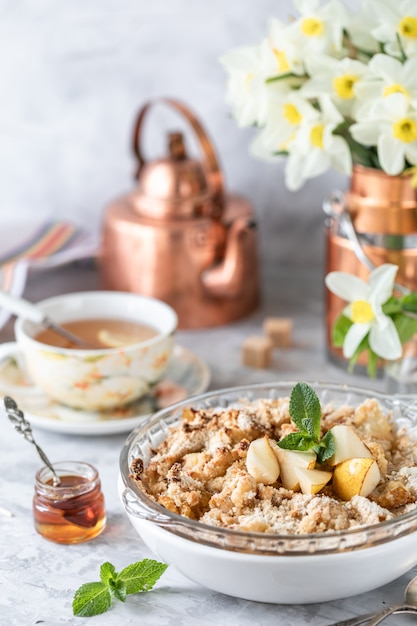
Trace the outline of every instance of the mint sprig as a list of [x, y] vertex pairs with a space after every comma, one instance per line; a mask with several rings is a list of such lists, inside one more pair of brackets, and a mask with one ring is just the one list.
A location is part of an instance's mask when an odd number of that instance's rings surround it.
[[100, 570], [100, 582], [85, 583], [75, 592], [72, 606], [74, 615], [89, 617], [106, 612], [111, 607], [113, 596], [124, 603], [128, 595], [151, 590], [168, 566], [163, 563], [150, 559], [143, 559], [142, 561], [131, 564], [118, 573], [110, 562], [102, 563]]
[[316, 453], [318, 462], [322, 463], [331, 457], [335, 452], [335, 447], [333, 435], [329, 430], [320, 440], [320, 426], [322, 413], [320, 402], [314, 390], [307, 383], [301, 382], [296, 384], [292, 390], [290, 398], [289, 409], [291, 419], [298, 428], [298, 432], [291, 433], [278, 442], [278, 446], [285, 449], [304, 451], [312, 450]]

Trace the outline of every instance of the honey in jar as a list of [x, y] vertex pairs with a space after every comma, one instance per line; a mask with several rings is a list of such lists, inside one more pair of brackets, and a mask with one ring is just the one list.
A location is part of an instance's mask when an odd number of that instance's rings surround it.
[[104, 498], [101, 489], [100, 479], [96, 468], [87, 463], [70, 461], [55, 463], [53, 467], [60, 480], [60, 484], [55, 487], [52, 472], [46, 467], [41, 468], [36, 474], [35, 493], [33, 501], [33, 510], [35, 527], [38, 533], [47, 539], [59, 543], [68, 544], [85, 542], [92, 539], [101, 533], [105, 527], [106, 517]]

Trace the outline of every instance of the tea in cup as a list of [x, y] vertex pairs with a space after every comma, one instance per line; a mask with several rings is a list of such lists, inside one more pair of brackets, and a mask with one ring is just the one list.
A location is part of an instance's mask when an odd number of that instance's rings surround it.
[[170, 306], [156, 299], [131, 293], [104, 291], [64, 294], [40, 302], [36, 305], [49, 317], [84, 341], [89, 347], [82, 348], [64, 339], [51, 330], [19, 317], [15, 324], [16, 343], [7, 344], [2, 350], [3, 357], [9, 346], [10, 354], [17, 351], [22, 355], [25, 367], [34, 384], [54, 400], [74, 408], [85, 410], [103, 410], [125, 405], [145, 395], [163, 376], [171, 357], [178, 316]]

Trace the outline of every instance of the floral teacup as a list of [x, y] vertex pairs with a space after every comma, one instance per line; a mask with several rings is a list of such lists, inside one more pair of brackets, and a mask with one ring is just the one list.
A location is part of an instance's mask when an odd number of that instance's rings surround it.
[[104, 291], [72, 293], [47, 299], [37, 304], [46, 315], [58, 323], [99, 318], [118, 318], [151, 326], [157, 331], [154, 337], [127, 345], [96, 349], [77, 349], [60, 347], [41, 342], [35, 338], [41, 330], [40, 326], [18, 317], [15, 326], [16, 342], [0, 345], [1, 356], [14, 355], [23, 358], [23, 363], [33, 383], [53, 399], [74, 408], [86, 410], [109, 409], [129, 403], [146, 394], [163, 376], [171, 356], [177, 323], [177, 315], [171, 307], [159, 300], [130, 293]]

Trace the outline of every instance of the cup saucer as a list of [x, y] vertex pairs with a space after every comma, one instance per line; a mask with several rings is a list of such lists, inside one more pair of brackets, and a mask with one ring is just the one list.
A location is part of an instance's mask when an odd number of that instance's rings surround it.
[[202, 393], [207, 389], [210, 381], [210, 372], [206, 363], [189, 349], [176, 345], [165, 376], [154, 388], [152, 395], [148, 395], [129, 405], [112, 410], [94, 411], [77, 410], [54, 401], [27, 380], [17, 358], [8, 356], [0, 362], [0, 396], [11, 395], [33, 426], [56, 432], [83, 435], [96, 435], [128, 432], [134, 428], [153, 412], [188, 397]]

